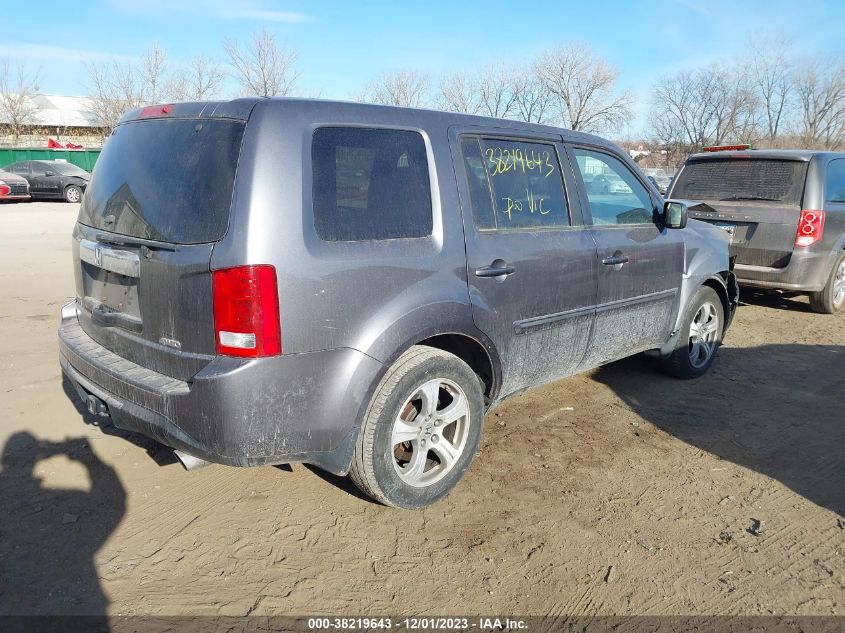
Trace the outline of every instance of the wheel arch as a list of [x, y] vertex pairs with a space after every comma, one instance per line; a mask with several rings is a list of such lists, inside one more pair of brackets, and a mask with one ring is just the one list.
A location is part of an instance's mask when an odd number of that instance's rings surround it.
[[486, 407], [495, 402], [501, 383], [501, 361], [490, 339], [478, 329], [455, 328], [452, 330], [424, 329], [405, 339], [401, 345], [397, 346], [392, 354], [382, 361], [380, 369], [372, 380], [357, 413], [355, 425], [346, 439], [333, 451], [329, 462], [322, 464], [316, 461], [310, 462], [339, 475], [347, 474], [351, 466], [355, 446], [362, 430], [361, 423], [369, 408], [375, 392], [390, 368], [400, 356], [413, 346], [420, 345], [432, 347], [451, 353], [465, 361], [482, 381]]
[[688, 301], [682, 303], [680, 307], [676, 326], [668, 340], [657, 350], [657, 357], [666, 358], [671, 355], [675, 348], [677, 337], [689, 304], [700, 288], [708, 287], [714, 290], [719, 297], [723, 308], [724, 322], [722, 333], [723, 338], [731, 322], [739, 299], [739, 290], [735, 275], [732, 271], [724, 271], [706, 277], [694, 286], [694, 290], [688, 292]]
[[377, 383], [398, 358], [409, 349], [416, 345], [433, 347], [453, 354], [468, 364], [482, 381], [485, 398], [488, 402], [494, 401], [501, 384], [502, 373], [501, 360], [492, 341], [472, 324], [460, 323], [453, 323], [438, 327], [424, 328], [402, 338], [402, 342], [398, 345], [382, 360], [383, 364], [382, 374], [378, 379]]
[[500, 383], [500, 373], [497, 369], [490, 351], [478, 340], [464, 333], [446, 333], [427, 337], [414, 344], [419, 345], [433, 347], [452, 354], [464, 361], [479, 377], [482, 381], [484, 394], [487, 401], [491, 401]]
[[[722, 333], [723, 337], [730, 324], [736, 304], [736, 300], [738, 300], [738, 295], [732, 298], [729, 291], [728, 282], [721, 274], [709, 277], [703, 281], [702, 286], [709, 287], [713, 289], [719, 296], [723, 309], [724, 324]], [[725, 272], [724, 276], [730, 275], [733, 273]]]

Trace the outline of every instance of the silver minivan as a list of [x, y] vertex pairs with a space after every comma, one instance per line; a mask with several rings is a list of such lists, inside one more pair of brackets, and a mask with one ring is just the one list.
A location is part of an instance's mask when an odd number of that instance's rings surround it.
[[729, 148], [714, 147], [688, 157], [673, 183], [669, 195], [700, 201], [692, 210], [692, 217], [720, 226], [729, 232], [738, 281], [744, 286], [804, 293], [809, 296], [811, 308], [816, 312], [830, 314], [845, 310], [845, 153], [810, 150], [759, 150], [734, 146]]
[[[532, 124], [422, 110], [298, 99], [242, 99], [146, 107], [125, 115], [106, 143], [83, 201], [72, 239], [77, 298], [63, 308], [60, 332], [62, 369], [94, 414], [173, 447], [186, 467], [215, 462], [242, 467], [303, 461], [337, 474], [349, 474], [364, 492], [383, 503], [404, 508], [423, 507], [449, 493], [467, 469], [479, 444], [485, 412], [511, 394], [633, 354], [651, 350], [670, 373], [686, 379], [702, 375], [712, 362], [738, 301], [725, 232], [688, 218], [683, 201], [665, 201], [619, 147], [594, 136]], [[597, 176], [626, 184], [609, 191], [586, 188]]]

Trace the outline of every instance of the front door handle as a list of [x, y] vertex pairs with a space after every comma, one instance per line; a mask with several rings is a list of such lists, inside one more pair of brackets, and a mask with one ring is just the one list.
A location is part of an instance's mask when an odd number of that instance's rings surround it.
[[475, 269], [474, 274], [478, 277], [486, 278], [506, 276], [515, 273], [515, 268], [497, 260], [491, 265]]
[[602, 260], [602, 264], [610, 266], [622, 265], [628, 262], [630, 258], [620, 253], [618, 253], [611, 256], [606, 257]]

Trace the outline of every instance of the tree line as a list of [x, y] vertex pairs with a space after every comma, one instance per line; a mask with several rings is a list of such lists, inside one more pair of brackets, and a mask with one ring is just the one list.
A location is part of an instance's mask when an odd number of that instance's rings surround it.
[[667, 165], [703, 146], [729, 144], [751, 144], [758, 147], [801, 147], [813, 149], [842, 149], [845, 145], [845, 60], [836, 56], [804, 57], [791, 55], [786, 47], [770, 37], [770, 44], [759, 47], [733, 62], [715, 63], [662, 76], [653, 86], [648, 126], [653, 144], [665, 152]]
[[[740, 58], [661, 75], [648, 93], [648, 118], [644, 142], [664, 155], [667, 166], [705, 145], [751, 143], [760, 146], [798, 146], [835, 149], [845, 147], [845, 61], [841, 57], [795, 58], [781, 38], [769, 34]], [[355, 98], [361, 101], [398, 106], [424, 107], [553, 125], [588, 132], [618, 134], [632, 121], [635, 96], [619, 88], [620, 70], [584, 43], [569, 43], [542, 49], [533, 59], [521, 64], [493, 64], [436, 75], [412, 69], [389, 72], [372, 79]], [[242, 40], [224, 40], [220, 59], [201, 54], [174, 65], [157, 43], [138, 59], [85, 62], [85, 75], [93, 109], [106, 130], [114, 126], [123, 112], [148, 104], [220, 98], [228, 77], [236, 83], [238, 96], [301, 96], [299, 53], [266, 28]], [[38, 79], [6, 61], [0, 64], [0, 120], [15, 137], [34, 114], [29, 97], [37, 92]]]

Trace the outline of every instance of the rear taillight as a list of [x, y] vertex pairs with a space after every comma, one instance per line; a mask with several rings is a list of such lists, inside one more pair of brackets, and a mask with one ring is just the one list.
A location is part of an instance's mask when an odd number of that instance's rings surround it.
[[10, 193], [11, 189], [8, 185], [4, 183], [0, 183], [0, 195], [6, 195]]
[[799, 219], [794, 245], [796, 247], [807, 247], [821, 240], [823, 236], [824, 225], [825, 221], [825, 211], [821, 210], [802, 210]]
[[275, 268], [270, 265], [255, 265], [212, 271], [213, 305], [217, 354], [244, 357], [261, 357], [281, 354], [282, 350], [277, 284]]

